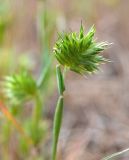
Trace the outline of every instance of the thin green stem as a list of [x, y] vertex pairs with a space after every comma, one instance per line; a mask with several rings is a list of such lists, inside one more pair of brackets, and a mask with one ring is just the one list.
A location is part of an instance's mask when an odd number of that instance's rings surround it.
[[39, 94], [37, 94], [35, 100], [35, 105], [36, 103], [34, 110], [34, 120], [37, 125], [38, 125], [39, 122], [41, 118], [42, 114], [42, 102]]
[[32, 117], [32, 138], [34, 142], [35, 145], [37, 145], [39, 141], [39, 136], [38, 136], [40, 121], [42, 117], [42, 103], [41, 98], [39, 94], [40, 93], [38, 93], [35, 98], [35, 104]]
[[115, 157], [115, 159], [123, 155], [124, 153], [129, 152], [129, 148], [128, 148], [124, 150], [113, 154], [102, 159], [103, 160], [113, 160]]
[[54, 117], [53, 132], [53, 137], [52, 152], [52, 160], [56, 160], [57, 151], [57, 147], [59, 138], [60, 131], [62, 123], [63, 113], [64, 103], [63, 96], [64, 90], [65, 92], [64, 78], [61, 71], [60, 65], [57, 65], [56, 70], [57, 81], [59, 96], [57, 103], [57, 104]]
[[47, 27], [46, 23], [47, 19], [47, 0], [45, 0], [41, 2], [40, 7], [41, 7], [40, 10], [39, 15], [38, 13], [39, 19], [39, 35], [41, 46], [40, 44], [41, 48], [41, 54], [42, 52], [41, 57], [42, 61], [40, 62], [42, 62], [41, 67], [42, 68], [37, 84], [40, 90], [42, 90], [44, 87], [44, 83], [50, 70], [51, 65], [52, 61], [52, 58], [50, 54], [49, 55], [50, 49], [49, 51], [48, 35]]

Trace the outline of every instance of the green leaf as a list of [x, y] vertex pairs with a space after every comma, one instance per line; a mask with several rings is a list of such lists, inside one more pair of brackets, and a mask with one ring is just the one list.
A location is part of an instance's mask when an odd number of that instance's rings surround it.
[[63, 98], [64, 97], [60, 96], [57, 103], [55, 114], [54, 119], [53, 134], [53, 139], [52, 154], [52, 160], [56, 160], [57, 147], [59, 136], [61, 126], [62, 122], [63, 112]]

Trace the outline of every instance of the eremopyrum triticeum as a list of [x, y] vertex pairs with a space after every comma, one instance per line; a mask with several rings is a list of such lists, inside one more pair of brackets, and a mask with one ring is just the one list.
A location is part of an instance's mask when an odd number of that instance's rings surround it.
[[66, 33], [63, 35], [59, 35], [59, 37], [54, 47], [54, 53], [56, 58], [60, 64], [70, 69], [71, 70], [83, 75], [88, 73], [92, 73], [98, 70], [99, 70], [99, 65], [103, 63], [109, 61], [101, 55], [99, 54], [105, 49], [106, 49], [109, 44], [107, 42], [103, 42], [97, 43], [95, 39], [94, 40], [95, 28], [93, 25], [87, 34], [85, 36], [83, 26], [81, 25], [79, 33], [74, 32], [70, 33]]
[[[53, 130], [53, 135], [52, 156], [52, 160], [57, 160], [57, 148], [62, 121], [63, 113], [64, 102], [63, 98], [65, 89], [64, 78], [65, 73], [66, 69], [67, 68], [82, 75], [95, 72], [95, 71], [99, 70], [99, 65], [107, 61], [109, 61], [101, 55], [100, 54], [103, 50], [107, 48], [108, 44], [107, 42], [103, 42], [97, 43], [94, 38], [95, 30], [94, 25], [85, 36], [84, 31], [82, 24], [81, 23], [80, 32], [78, 33], [74, 32], [68, 33], [62, 34], [64, 35], [59, 35], [59, 37], [54, 47], [54, 51], [53, 51], [56, 58], [60, 64], [56, 66], [57, 83], [59, 94], [59, 96], [56, 108], [54, 117]], [[63, 74], [60, 65], [64, 66]]]
[[9, 100], [14, 102], [15, 103], [22, 102], [26, 100], [31, 99], [37, 94], [37, 89], [38, 91], [36, 83], [32, 76], [26, 71], [25, 72], [21, 72], [21, 73], [9, 76], [7, 76], [5, 77], [5, 81], [3, 83], [4, 88], [4, 92], [6, 96]]

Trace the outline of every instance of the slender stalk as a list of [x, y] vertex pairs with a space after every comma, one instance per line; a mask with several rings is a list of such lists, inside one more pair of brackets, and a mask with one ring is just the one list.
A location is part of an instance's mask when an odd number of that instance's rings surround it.
[[122, 155], [127, 152], [129, 152], [129, 148], [128, 148], [124, 150], [113, 154], [102, 159], [103, 160], [113, 160], [115, 158], [116, 160], [116, 158], [121, 156]]
[[37, 127], [38, 125], [38, 124], [41, 118], [42, 112], [42, 104], [41, 99], [39, 94], [37, 94], [35, 100], [35, 105], [33, 115], [34, 113], [33, 117], [34, 115], [33, 119], [34, 117], [34, 122]]
[[[53, 138], [53, 148], [52, 160], [56, 160], [56, 156], [58, 139], [60, 131], [61, 124], [62, 118], [62, 114], [63, 102], [61, 104], [61, 96], [63, 101], [63, 94], [65, 89], [64, 82], [65, 72], [67, 68], [68, 65], [68, 69], [82, 75], [93, 73], [99, 69], [99, 65], [104, 62], [105, 62], [109, 61], [103, 57], [99, 55], [99, 53], [106, 49], [108, 45], [108, 43], [104, 42], [97, 43], [94, 39], [95, 29], [94, 25], [85, 36], [84, 31], [84, 29], [82, 24], [81, 23], [79, 35], [76, 32], [66, 33], [61, 36], [59, 33], [59, 37], [54, 47], [53, 52], [57, 60], [61, 65], [65, 67], [64, 71], [64, 75], [63, 76], [59, 64], [56, 69], [56, 70], [58, 90], [59, 90], [59, 99], [57, 105], [54, 119]], [[82, 53], [83, 50], [83, 55]]]
[[57, 150], [58, 141], [61, 127], [63, 114], [64, 101], [63, 100], [63, 94], [65, 90], [64, 82], [64, 78], [61, 71], [60, 66], [61, 65], [57, 65], [56, 69], [57, 81], [59, 96], [57, 103], [56, 109], [54, 117], [53, 132], [53, 138], [52, 153], [52, 160], [56, 160]]
[[40, 40], [41, 52], [42, 53], [41, 56], [42, 63], [41, 66], [42, 69], [37, 84], [40, 90], [44, 88], [44, 82], [49, 72], [51, 67], [52, 59], [49, 53], [50, 49], [49, 51], [49, 45], [48, 40], [49, 42], [48, 38], [49, 40], [48, 33], [46, 24], [47, 18], [47, 0], [43, 0], [39, 6], [41, 7], [40, 10], [39, 15], [38, 13], [39, 19], [39, 36]]
[[39, 94], [37, 94], [35, 98], [35, 105], [33, 110], [32, 121], [32, 138], [34, 142], [35, 145], [37, 145], [39, 141], [39, 139], [38, 135], [39, 129], [40, 121], [42, 117], [42, 103], [41, 98]]
[[63, 112], [63, 96], [60, 96], [57, 103], [55, 114], [54, 119], [53, 134], [53, 139], [52, 154], [52, 160], [56, 160], [57, 147], [58, 143], [59, 136], [62, 122]]

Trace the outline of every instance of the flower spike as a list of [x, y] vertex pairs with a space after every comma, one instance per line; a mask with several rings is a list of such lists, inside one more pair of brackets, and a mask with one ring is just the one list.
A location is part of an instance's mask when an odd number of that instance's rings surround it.
[[25, 71], [26, 72], [21, 72], [21, 73], [9, 76], [7, 76], [5, 77], [5, 81], [3, 83], [5, 96], [11, 101], [13, 101], [15, 103], [22, 102], [26, 100], [31, 99], [37, 94], [37, 90], [38, 90], [36, 83], [32, 76], [27, 72]]
[[64, 35], [59, 35], [59, 36], [54, 48], [54, 54], [59, 63], [65, 67], [66, 67], [73, 71], [83, 75], [88, 73], [92, 73], [98, 70], [99, 70], [99, 65], [103, 63], [109, 61], [101, 55], [100, 56], [100, 52], [104, 51], [107, 47], [109, 44], [106, 42], [102, 42], [98, 43], [94, 40], [95, 28], [94, 26], [91, 27], [89, 31], [85, 36], [84, 31], [84, 29], [82, 24], [81, 24], [79, 33], [74, 32], [70, 33], [64, 33]]

